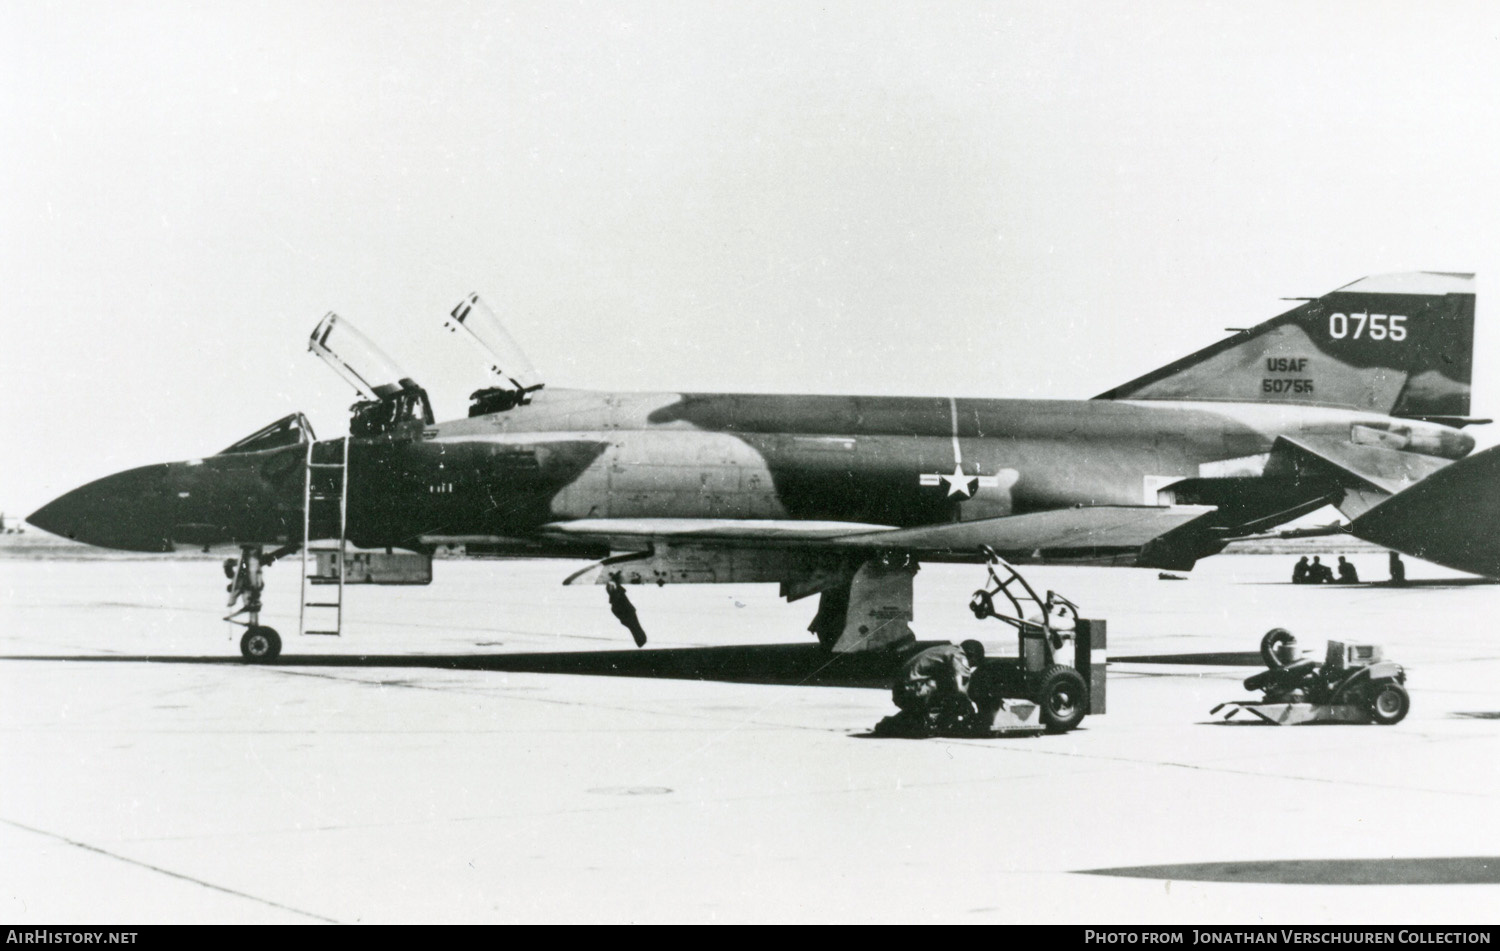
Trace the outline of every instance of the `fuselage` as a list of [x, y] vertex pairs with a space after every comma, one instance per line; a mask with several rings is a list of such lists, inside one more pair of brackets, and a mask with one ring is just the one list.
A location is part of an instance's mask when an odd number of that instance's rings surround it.
[[[1077, 506], [1223, 501], [1172, 497], [1173, 484], [1201, 486], [1205, 479], [1252, 485], [1276, 477], [1265, 465], [1279, 436], [1324, 436], [1379, 444], [1439, 460], [1457, 459], [1473, 448], [1472, 437], [1446, 426], [1324, 406], [1232, 402], [999, 400], [961, 398], [635, 393], [543, 390], [530, 403], [504, 412], [424, 426], [414, 419], [382, 435], [349, 439], [347, 536], [359, 546], [429, 547], [450, 538], [487, 542], [493, 549], [531, 555], [577, 555], [585, 552], [540, 537], [543, 526], [580, 519], [701, 519], [824, 520], [900, 527], [969, 520]], [[96, 544], [153, 550], [232, 543], [286, 545], [302, 541], [307, 447], [290, 445], [149, 467], [111, 476], [65, 495], [31, 517], [38, 526]], [[336, 535], [324, 508], [314, 513], [309, 538]], [[313, 459], [339, 458], [338, 440], [316, 444]], [[1315, 499], [1318, 485], [1293, 478], [1301, 494]]]

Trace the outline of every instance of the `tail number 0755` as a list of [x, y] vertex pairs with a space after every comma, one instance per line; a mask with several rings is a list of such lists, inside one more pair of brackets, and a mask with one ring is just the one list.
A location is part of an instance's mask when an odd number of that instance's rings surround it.
[[1407, 338], [1406, 315], [1394, 315], [1355, 313], [1354, 314], [1332, 313], [1329, 317], [1329, 335], [1336, 340], [1348, 337], [1359, 340], [1363, 335], [1373, 340], [1389, 340], [1395, 342], [1402, 342]]

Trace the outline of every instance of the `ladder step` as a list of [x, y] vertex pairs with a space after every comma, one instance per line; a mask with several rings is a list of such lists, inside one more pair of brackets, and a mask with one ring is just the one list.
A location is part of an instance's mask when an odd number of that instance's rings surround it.
[[[338, 452], [338, 458], [331, 458], [332, 452], [315, 451], [318, 447], [310, 445], [305, 459], [302, 552], [303, 562], [302, 597], [312, 594], [307, 585], [339, 584], [338, 601], [303, 601], [299, 621], [300, 634], [340, 638], [342, 625], [342, 587], [347, 556], [345, 541], [347, 529], [346, 511], [350, 456], [348, 440], [344, 440], [335, 447], [328, 447]], [[337, 544], [325, 535], [321, 546], [310, 545], [313, 523], [326, 524], [332, 517], [338, 526]], [[335, 629], [307, 630], [308, 612], [331, 609], [340, 612], [333, 618], [319, 618], [324, 623], [334, 621]], [[319, 567], [330, 567], [324, 556], [336, 557], [333, 575], [318, 574], [310, 563], [315, 558]]]

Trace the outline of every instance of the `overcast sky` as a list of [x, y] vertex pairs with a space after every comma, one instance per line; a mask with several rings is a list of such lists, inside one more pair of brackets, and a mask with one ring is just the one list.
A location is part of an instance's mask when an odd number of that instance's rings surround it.
[[[1287, 307], [1278, 297], [1318, 295], [1366, 274], [1429, 268], [1500, 276], [1500, 6], [1482, 3], [631, 3], [9, 3], [0, 5], [0, 340], [0, 509], [19, 516], [75, 485], [128, 466], [209, 454], [278, 416], [303, 409], [326, 436], [342, 433], [352, 392], [306, 351], [306, 334], [329, 309], [361, 326], [432, 392], [440, 417], [461, 416], [482, 367], [441, 329], [441, 316], [472, 289], [491, 302], [552, 386], [1085, 398]], [[1500, 413], [1500, 333], [1480, 300], [1475, 412]]]

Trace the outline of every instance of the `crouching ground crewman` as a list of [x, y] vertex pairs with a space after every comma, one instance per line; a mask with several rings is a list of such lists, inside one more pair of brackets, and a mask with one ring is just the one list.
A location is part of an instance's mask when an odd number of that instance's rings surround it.
[[926, 648], [913, 656], [903, 665], [893, 687], [893, 700], [901, 711], [892, 727], [923, 733], [963, 728], [971, 725], [976, 711], [968, 693], [971, 677], [984, 659], [984, 646], [976, 640], [967, 640], [958, 646], [947, 644]]

